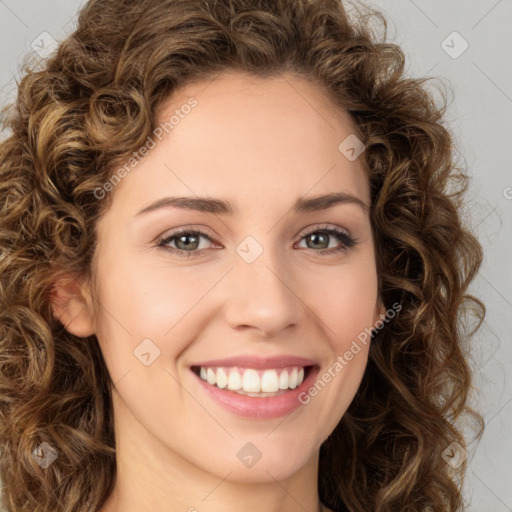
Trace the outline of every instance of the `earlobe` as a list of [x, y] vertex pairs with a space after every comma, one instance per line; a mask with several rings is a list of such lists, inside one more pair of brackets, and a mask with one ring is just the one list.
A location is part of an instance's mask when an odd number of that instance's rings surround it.
[[64, 326], [67, 331], [76, 336], [81, 337], [87, 337], [95, 334], [94, 314], [91, 297], [81, 277], [74, 275], [69, 275], [60, 278], [54, 283], [50, 297], [53, 315]]

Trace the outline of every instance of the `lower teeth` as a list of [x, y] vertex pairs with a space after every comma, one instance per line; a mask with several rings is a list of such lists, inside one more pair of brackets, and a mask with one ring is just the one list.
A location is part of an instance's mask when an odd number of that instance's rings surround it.
[[239, 394], [248, 396], [253, 397], [271, 397], [280, 395], [288, 391], [289, 391], [289, 389], [277, 391], [278, 392], [262, 392], [258, 393], [254, 392], [246, 392], [242, 390], [230, 390], [226, 388], [224, 388], [228, 391], [231, 391]]

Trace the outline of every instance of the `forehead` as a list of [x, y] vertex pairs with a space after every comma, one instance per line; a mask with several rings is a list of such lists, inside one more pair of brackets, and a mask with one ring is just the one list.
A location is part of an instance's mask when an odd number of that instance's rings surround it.
[[[238, 143], [248, 147], [254, 147], [254, 143], [265, 143], [265, 148], [286, 149], [288, 143], [294, 140], [300, 142], [306, 137], [310, 138], [310, 146], [318, 145], [319, 139], [324, 139], [326, 145], [336, 142], [340, 135], [348, 131], [353, 132], [357, 129], [350, 115], [332, 102], [324, 88], [298, 75], [286, 73], [270, 78], [257, 77], [244, 73], [230, 71], [208, 80], [187, 85], [175, 92], [159, 107], [156, 118], [159, 125], [163, 125], [173, 117], [177, 122], [171, 130], [174, 138], [184, 135], [185, 130], [177, 128], [187, 125], [188, 136], [192, 131], [203, 132], [208, 131], [208, 136], [234, 146]], [[176, 114], [187, 105], [193, 97], [197, 105], [187, 114], [178, 120]], [[190, 137], [183, 137], [183, 142], [190, 142]], [[201, 144], [208, 143], [203, 138]]]
[[280, 111], [293, 111], [295, 115], [310, 114], [314, 113], [326, 122], [331, 122], [328, 118], [332, 117], [332, 110], [335, 105], [330, 98], [327, 89], [299, 74], [288, 72], [280, 73], [270, 77], [262, 77], [243, 72], [230, 70], [210, 78], [189, 83], [176, 90], [160, 105], [158, 112], [160, 116], [159, 121], [164, 122], [173, 110], [192, 96], [203, 101], [203, 111], [206, 112], [207, 105], [209, 113], [218, 113], [218, 109], [229, 105], [233, 108], [241, 108], [245, 110], [260, 109], [264, 104], [266, 108], [276, 108]]
[[238, 205], [237, 196], [249, 208], [260, 208], [262, 197], [276, 205], [281, 201], [292, 202], [303, 195], [348, 191], [368, 202], [368, 189], [365, 169], [361, 158], [354, 161], [348, 160], [339, 148], [340, 143], [357, 130], [349, 114], [332, 103], [322, 88], [304, 78], [289, 74], [283, 74], [273, 78], [256, 78], [246, 74], [229, 72], [211, 79], [186, 85], [170, 96], [157, 111], [157, 124], [167, 128], [152, 150], [123, 181], [114, 193], [121, 195], [129, 193], [131, 201], [138, 205], [167, 194], [223, 197]]

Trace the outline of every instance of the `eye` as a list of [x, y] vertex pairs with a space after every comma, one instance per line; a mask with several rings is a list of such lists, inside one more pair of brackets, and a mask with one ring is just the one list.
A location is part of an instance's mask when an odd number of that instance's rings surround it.
[[[321, 255], [337, 253], [341, 251], [347, 251], [358, 242], [346, 232], [340, 229], [326, 226], [322, 226], [310, 231], [301, 237], [301, 242], [305, 240], [308, 248]], [[157, 246], [164, 248], [172, 254], [185, 258], [200, 256], [208, 247], [201, 247], [201, 238], [213, 243], [211, 238], [206, 233], [196, 230], [189, 230], [183, 229], [163, 236], [157, 243]], [[332, 247], [330, 242], [333, 238], [338, 240], [338, 246]]]
[[[346, 232], [338, 228], [334, 228], [325, 226], [318, 228], [318, 227], [302, 236], [301, 241], [305, 240], [307, 245], [309, 240], [313, 246], [309, 245], [309, 248], [314, 248], [321, 249], [315, 251], [322, 255], [327, 254], [337, 253], [341, 251], [347, 251], [356, 244], [356, 240]], [[333, 238], [337, 238], [340, 243], [337, 247], [332, 247], [330, 243]]]
[[[212, 242], [210, 237], [201, 231], [193, 230], [180, 230], [180, 231], [172, 233], [159, 241], [157, 246], [163, 247], [173, 254], [175, 254], [181, 257], [189, 257], [197, 255], [200, 244], [201, 237]], [[177, 245], [174, 247], [168, 245], [174, 242]], [[203, 246], [200, 250], [204, 250]]]

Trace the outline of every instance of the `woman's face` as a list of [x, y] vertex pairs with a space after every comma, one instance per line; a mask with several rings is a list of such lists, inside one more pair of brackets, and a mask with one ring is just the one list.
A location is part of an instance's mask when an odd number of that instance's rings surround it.
[[[334, 108], [314, 85], [288, 74], [276, 79], [258, 79], [228, 72], [212, 80], [185, 87], [159, 111], [159, 122], [173, 125], [159, 131], [151, 150], [109, 193], [114, 194], [112, 205], [98, 224], [98, 245], [92, 266], [96, 287], [94, 328], [114, 384], [113, 394], [118, 450], [141, 454], [155, 466], [193, 468], [235, 481], [267, 481], [286, 478], [307, 465], [316, 464], [319, 447], [336, 426], [355, 395], [367, 363], [368, 344], [358, 343], [360, 350], [345, 358], [357, 338], [379, 318], [376, 265], [368, 207], [371, 200], [362, 158], [341, 143], [356, 131], [348, 114]], [[262, 388], [276, 396], [241, 395], [239, 387], [253, 393]], [[338, 202], [311, 201], [319, 196], [341, 194]], [[306, 378], [297, 388], [304, 366]], [[171, 198], [188, 198], [171, 204]]]

